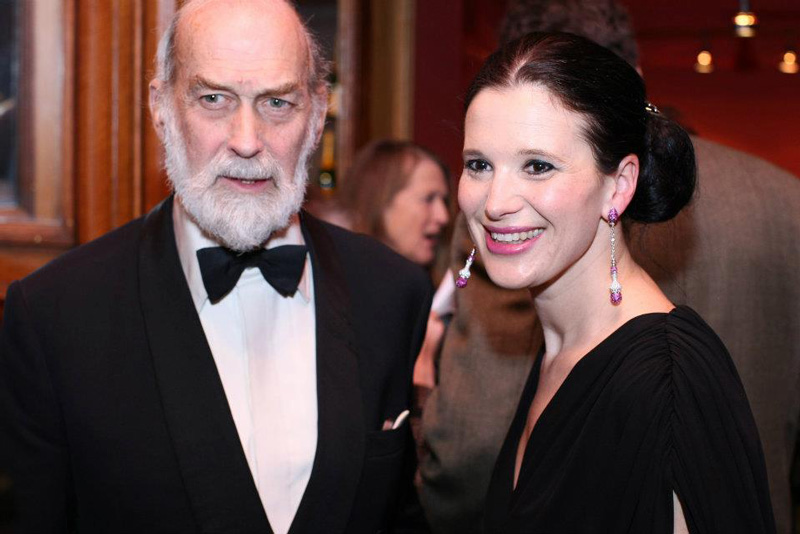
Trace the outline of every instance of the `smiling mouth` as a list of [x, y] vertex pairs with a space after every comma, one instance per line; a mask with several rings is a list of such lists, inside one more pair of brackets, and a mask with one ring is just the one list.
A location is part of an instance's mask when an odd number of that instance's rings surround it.
[[536, 228], [538, 229], [522, 232], [507, 233], [491, 232], [489, 233], [493, 241], [508, 244], [519, 244], [539, 236], [545, 230], [541, 228]]

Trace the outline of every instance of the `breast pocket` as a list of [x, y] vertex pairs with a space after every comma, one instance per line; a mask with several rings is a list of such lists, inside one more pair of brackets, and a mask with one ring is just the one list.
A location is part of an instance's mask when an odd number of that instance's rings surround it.
[[367, 459], [376, 458], [398, 454], [402, 455], [408, 441], [408, 425], [406, 424], [400, 428], [391, 430], [373, 431], [367, 432], [366, 439], [365, 455]]
[[406, 493], [413, 477], [404, 470], [414, 467], [406, 463], [408, 448], [413, 446], [408, 424], [398, 429], [367, 432], [364, 464], [356, 501], [358, 509], [353, 515], [347, 532], [375, 532], [389, 527], [391, 518], [395, 516], [398, 505], [398, 498]]

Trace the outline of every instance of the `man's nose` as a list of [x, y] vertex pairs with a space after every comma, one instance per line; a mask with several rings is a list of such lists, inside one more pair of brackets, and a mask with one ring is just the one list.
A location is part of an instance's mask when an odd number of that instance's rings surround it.
[[259, 126], [259, 119], [255, 111], [248, 106], [244, 105], [238, 109], [232, 127], [232, 132], [228, 144], [229, 148], [239, 156], [243, 158], [250, 158], [255, 156], [263, 149], [263, 145], [260, 135]]

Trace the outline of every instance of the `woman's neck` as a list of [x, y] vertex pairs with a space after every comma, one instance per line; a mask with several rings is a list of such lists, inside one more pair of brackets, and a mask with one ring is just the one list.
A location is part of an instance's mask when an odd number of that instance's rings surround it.
[[616, 257], [623, 298], [618, 305], [611, 304], [609, 286], [611, 281], [608, 255], [601, 252], [593, 253], [547, 286], [531, 289], [534, 306], [543, 328], [547, 359], [561, 353], [583, 355], [633, 317], [652, 312], [667, 312], [673, 307], [647, 273], [633, 261], [624, 244], [618, 244]]

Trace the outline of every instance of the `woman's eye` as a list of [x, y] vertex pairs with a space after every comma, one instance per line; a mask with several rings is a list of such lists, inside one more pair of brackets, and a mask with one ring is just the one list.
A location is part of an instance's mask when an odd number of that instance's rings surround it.
[[465, 167], [469, 170], [473, 172], [484, 172], [489, 171], [491, 167], [489, 163], [484, 160], [478, 159], [472, 159], [474, 160], [469, 160], [465, 163]]
[[555, 168], [553, 165], [544, 161], [538, 160], [534, 160], [527, 163], [525, 169], [528, 173], [537, 175], [546, 173]]

